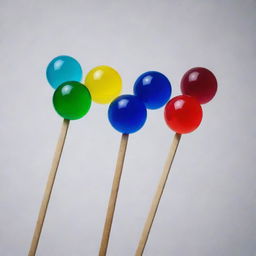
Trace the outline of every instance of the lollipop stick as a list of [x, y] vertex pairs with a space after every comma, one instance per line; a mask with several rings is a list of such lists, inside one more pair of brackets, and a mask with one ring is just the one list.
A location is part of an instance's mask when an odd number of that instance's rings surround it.
[[120, 146], [116, 166], [116, 168], [112, 185], [112, 188], [107, 211], [103, 233], [100, 247], [99, 256], [105, 256], [106, 254], [109, 240], [111, 229], [114, 214], [117, 198], [118, 192], [121, 178], [125, 155], [128, 141], [128, 134], [123, 134], [121, 138]]
[[37, 221], [32, 240], [30, 250], [28, 256], [34, 256], [36, 253], [37, 248], [41, 233], [48, 205], [53, 187], [57, 171], [61, 156], [66, 137], [69, 125], [69, 120], [64, 119], [62, 126], [61, 131], [54, 156], [46, 187], [40, 209]]
[[136, 256], [140, 256], [142, 255], [147, 242], [150, 231], [157, 211], [166, 182], [174, 159], [181, 136], [180, 134], [176, 133], [173, 140], [168, 156], [166, 161], [160, 181], [151, 206], [147, 219], [145, 223], [141, 238], [136, 251]]

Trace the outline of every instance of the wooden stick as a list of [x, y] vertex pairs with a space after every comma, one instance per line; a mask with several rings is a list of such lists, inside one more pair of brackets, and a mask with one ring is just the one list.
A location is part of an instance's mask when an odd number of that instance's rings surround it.
[[62, 126], [61, 131], [58, 142], [56, 148], [53, 160], [46, 187], [40, 209], [37, 221], [32, 240], [30, 250], [28, 254], [28, 256], [35, 256], [42, 229], [47, 210], [53, 187], [57, 171], [62, 153], [69, 125], [69, 120], [64, 119]]
[[173, 140], [163, 171], [158, 187], [153, 200], [151, 206], [147, 219], [145, 223], [141, 238], [136, 251], [136, 256], [140, 256], [143, 254], [148, 238], [154, 219], [159, 205], [168, 176], [176, 153], [179, 142], [181, 138], [181, 135], [176, 133]]
[[128, 134], [123, 134], [121, 138], [120, 146], [116, 166], [116, 168], [113, 180], [111, 193], [108, 205], [107, 213], [106, 217], [105, 222], [102, 238], [100, 247], [99, 256], [105, 256], [107, 251], [110, 234], [111, 230], [114, 213], [116, 204], [119, 187], [121, 178], [122, 172], [125, 156], [128, 140]]

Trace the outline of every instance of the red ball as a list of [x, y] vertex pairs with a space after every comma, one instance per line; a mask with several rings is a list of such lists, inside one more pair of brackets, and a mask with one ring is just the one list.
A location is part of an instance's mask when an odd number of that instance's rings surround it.
[[186, 95], [183, 95], [175, 97], [169, 101], [165, 107], [165, 120], [167, 124], [171, 129], [180, 134], [190, 133], [191, 132], [195, 130], [200, 124], [201, 123], [203, 114], [201, 105], [199, 103], [196, 99], [190, 96]]
[[181, 81], [181, 88], [182, 94], [189, 95], [194, 97], [201, 103], [199, 104], [204, 104], [210, 101], [215, 95], [217, 91], [217, 81], [213, 73], [209, 70], [205, 68], [200, 67], [196, 67], [187, 71], [184, 75]]

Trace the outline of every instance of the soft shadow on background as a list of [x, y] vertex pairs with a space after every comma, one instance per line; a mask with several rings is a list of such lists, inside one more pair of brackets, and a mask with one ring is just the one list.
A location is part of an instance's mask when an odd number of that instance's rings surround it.
[[[194, 133], [183, 136], [173, 166], [145, 252], [144, 256], [228, 256], [256, 256], [256, 212], [255, 201], [256, 195], [255, 146], [256, 139], [255, 104], [256, 89], [255, 78], [256, 54], [256, 1], [206, 1], [202, 0], [192, 1], [143, 0], [137, 1], [84, 1], [17, 0], [0, 2], [0, 54], [1, 93], [0, 110], [1, 121], [0, 130], [0, 256], [22, 256], [27, 254], [62, 121], [53, 109], [51, 101], [53, 91], [46, 81], [45, 70], [48, 63], [55, 55], [66, 54], [75, 57], [82, 64], [85, 75], [94, 66], [105, 64], [117, 68], [123, 79], [123, 93], [131, 93], [134, 81], [143, 71], [156, 70], [167, 74], [173, 86], [173, 96], [180, 94], [179, 83], [184, 72], [193, 66], [203, 66], [213, 70], [219, 82], [219, 90], [215, 99], [204, 107], [204, 116], [202, 124]], [[107, 118], [107, 106], [93, 104], [89, 114], [81, 120], [72, 122], [66, 143], [38, 249], [38, 256], [90, 256], [97, 255], [116, 159], [120, 136], [109, 124]], [[173, 134], [165, 125], [162, 110], [149, 111], [147, 123], [143, 129], [130, 137], [117, 207], [108, 252], [110, 256], [133, 256], [162, 169]]]

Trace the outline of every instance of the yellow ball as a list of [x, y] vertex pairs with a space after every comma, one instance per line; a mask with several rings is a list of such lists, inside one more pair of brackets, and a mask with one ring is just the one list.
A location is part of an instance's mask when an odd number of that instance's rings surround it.
[[85, 79], [85, 85], [88, 89], [89, 90], [93, 101], [103, 104], [109, 103], [118, 96], [120, 95], [122, 87], [122, 81], [120, 76], [117, 71], [112, 68], [108, 66], [98, 66], [94, 68], [93, 68], [87, 75]]

